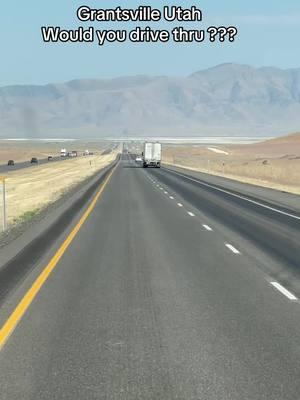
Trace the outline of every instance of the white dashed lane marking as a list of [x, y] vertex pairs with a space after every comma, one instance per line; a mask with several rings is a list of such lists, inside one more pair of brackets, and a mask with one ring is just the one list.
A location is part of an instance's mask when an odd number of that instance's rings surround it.
[[225, 246], [235, 254], [240, 254], [239, 250], [238, 250], [232, 245], [227, 243], [224, 245], [227, 245]]
[[[270, 282], [270, 286], [271, 285], [282, 294], [287, 298], [292, 301], [295, 301], [299, 299], [292, 293], [284, 287], [279, 283], [274, 281], [275, 282]], [[225, 243], [225, 245], [232, 253], [237, 254], [241, 254], [239, 250], [229, 243]], [[210, 226], [206, 224], [202, 224], [203, 228], [210, 232], [214, 230], [210, 227]], [[156, 184], [156, 181], [152, 180], [152, 181], [160, 190], [164, 190], [164, 195], [169, 193], [162, 188], [159, 184]], [[195, 214], [187, 210], [187, 214], [192, 217], [195, 217]], [[183, 207], [183, 203], [177, 203], [177, 205], [181, 208]], [[169, 196], [170, 200], [174, 200], [174, 196]], [[248, 201], [250, 200], [246, 199], [244, 199]], [[254, 202], [252, 202], [256, 204], [258, 203]], [[287, 214], [287, 215], [292, 216], [292, 215]], [[265, 208], [269, 208], [271, 207], [267, 207]], [[275, 210], [273, 211], [277, 211], [279, 210]], [[209, 186], [211, 185], [206, 185]], [[236, 196], [239, 197], [241, 196]], [[287, 213], [282, 213], [285, 214]]]
[[270, 282], [270, 284], [283, 294], [286, 297], [290, 300], [294, 301], [297, 300], [297, 297], [280, 284], [277, 282]]
[[180, 173], [176, 172], [172, 170], [167, 170], [175, 174], [184, 177], [184, 178], [197, 183], [200, 185], [212, 188], [213, 189], [227, 194], [246, 201], [259, 206], [270, 210], [281, 214], [295, 219], [300, 220], [300, 216], [295, 215], [269, 206], [241, 195], [236, 194], [227, 190], [223, 189], [208, 183], [194, 179]]

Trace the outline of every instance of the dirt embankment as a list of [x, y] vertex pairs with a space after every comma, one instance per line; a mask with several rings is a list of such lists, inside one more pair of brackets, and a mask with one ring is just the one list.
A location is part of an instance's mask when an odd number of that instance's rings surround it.
[[249, 183], [272, 188], [293, 193], [300, 194], [300, 133], [295, 134], [250, 145], [231, 145], [202, 146], [198, 145], [172, 146], [168, 146], [164, 148], [163, 157], [163, 162], [217, 175], [225, 176], [230, 178]]

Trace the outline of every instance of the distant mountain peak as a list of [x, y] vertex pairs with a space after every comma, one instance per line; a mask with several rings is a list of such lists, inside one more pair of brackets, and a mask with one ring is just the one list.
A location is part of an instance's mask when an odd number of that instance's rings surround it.
[[258, 68], [244, 64], [227, 63], [193, 73], [187, 77], [146, 76], [142, 75], [109, 79], [78, 79], [63, 83], [50, 84], [41, 86], [35, 85], [27, 85], [9, 86], [0, 88], [0, 136], [39, 137], [49, 137], [53, 136], [74, 137], [85, 135], [92, 137], [119, 135], [126, 131], [129, 136], [156, 135], [210, 135], [273, 135], [300, 130], [300, 69], [285, 70], [273, 67]]
[[215, 66], [197, 71], [190, 75], [191, 76], [195, 76], [199, 74], [207, 73], [207, 72], [211, 73], [223, 71], [246, 71], [253, 70], [256, 68], [251, 66], [243, 64], [231, 63], [223, 63]]

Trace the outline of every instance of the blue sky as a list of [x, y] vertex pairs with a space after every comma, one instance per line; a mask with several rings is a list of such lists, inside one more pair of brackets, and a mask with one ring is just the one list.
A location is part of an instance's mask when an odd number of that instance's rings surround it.
[[[198, 70], [227, 62], [233, 62], [261, 66], [275, 66], [285, 68], [300, 67], [299, 41], [300, 37], [300, 1], [292, 0], [254, 0], [247, 2], [242, 0], [162, 1], [123, 1], [87, 0], [83, 1], [73, 0], [53, 0], [49, 1], [33, 0], [10, 0], [1, 4], [0, 27], [0, 86], [14, 84], [41, 84], [81, 78], [106, 78], [118, 76], [139, 74], [160, 75], [186, 75]], [[204, 21], [197, 25], [201, 29], [213, 25], [236, 25], [239, 30], [239, 35], [233, 44], [177, 44], [173, 43], [163, 44], [110, 44], [100, 48], [95, 44], [43, 44], [39, 28], [43, 25], [52, 25], [70, 29], [82, 25], [76, 18], [76, 10], [81, 4], [96, 8], [113, 8], [119, 5], [125, 8], [134, 8], [140, 5], [150, 5], [156, 8], [161, 8], [165, 5], [197, 6], [203, 11]], [[111, 23], [111, 26], [125, 28], [126, 24]], [[152, 23], [153, 27], [158, 28], [166, 25], [162, 23]], [[96, 22], [94, 26], [100, 29], [105, 25]], [[170, 22], [166, 27], [171, 28]]]

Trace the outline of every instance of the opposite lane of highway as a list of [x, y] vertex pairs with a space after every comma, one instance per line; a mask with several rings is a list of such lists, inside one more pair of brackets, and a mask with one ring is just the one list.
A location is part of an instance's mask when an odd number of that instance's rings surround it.
[[40, 159], [38, 160], [38, 164], [33, 164], [29, 161], [16, 162], [14, 166], [9, 166], [6, 164], [0, 165], [0, 173], [6, 173], [11, 172], [22, 169], [44, 164], [52, 162], [56, 162], [65, 160], [67, 158], [57, 157], [52, 157], [54, 158], [50, 161], [49, 162], [47, 158], [45, 159]]

